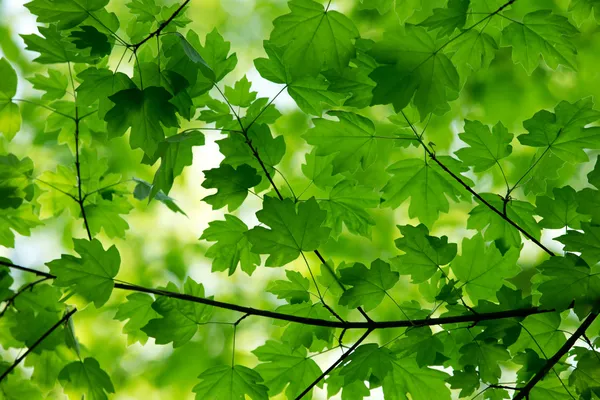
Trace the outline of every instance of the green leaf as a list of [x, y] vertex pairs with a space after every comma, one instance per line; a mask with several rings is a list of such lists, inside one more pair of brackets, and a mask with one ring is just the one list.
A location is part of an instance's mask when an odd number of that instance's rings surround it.
[[387, 293], [387, 291], [395, 286], [399, 279], [398, 272], [391, 271], [390, 265], [382, 260], [378, 259], [371, 263], [371, 268], [367, 268], [364, 264], [356, 263], [353, 266], [339, 270], [341, 283], [353, 286], [344, 292], [340, 298], [339, 304], [352, 308], [363, 306], [365, 311], [373, 309], [379, 305]]
[[316, 156], [326, 156], [335, 153], [335, 157], [332, 162], [334, 174], [345, 171], [354, 172], [360, 167], [364, 170], [374, 163], [382, 145], [377, 138], [375, 127], [372, 121], [360, 115], [348, 112], [338, 111], [331, 111], [327, 114], [337, 117], [339, 121], [318, 118], [312, 120], [315, 126], [304, 135], [305, 140], [310, 144], [316, 147]]
[[128, 320], [123, 329], [123, 333], [128, 335], [128, 344], [132, 344], [139, 341], [142, 345], [147, 342], [148, 336], [141, 330], [150, 320], [160, 316], [152, 307], [154, 300], [150, 295], [143, 293], [134, 293], [127, 296], [127, 302], [120, 304], [114, 319], [121, 321]]
[[383, 391], [386, 399], [395, 400], [405, 400], [409, 394], [412, 400], [428, 400], [432, 399], [447, 400], [451, 400], [450, 391], [445, 384], [448, 374], [444, 372], [430, 368], [420, 368], [416, 362], [414, 357], [406, 357], [392, 361], [392, 368], [383, 381]]
[[480, 379], [478, 374], [475, 370], [474, 366], [468, 364], [464, 369], [464, 371], [453, 371], [453, 376], [447, 379], [447, 382], [451, 384], [451, 389], [462, 389], [459, 395], [462, 399], [462, 397], [466, 397], [474, 393], [474, 392], [480, 385]]
[[21, 125], [21, 114], [18, 105], [12, 102], [4, 102], [0, 101], [0, 131], [8, 140], [12, 140], [16, 134], [20, 131]]
[[288, 85], [288, 93], [293, 98], [300, 109], [306, 113], [314, 115], [321, 116], [323, 112], [323, 105], [327, 105], [332, 107], [341, 106], [348, 96], [344, 94], [329, 91], [329, 84], [325, 78], [320, 75], [316, 77], [308, 76], [294, 81]]
[[[212, 315], [214, 308], [208, 305], [177, 299], [161, 296], [159, 296], [151, 306], [163, 318], [153, 318], [141, 329], [147, 336], [155, 338], [155, 344], [165, 344], [173, 342], [173, 348], [179, 347], [189, 342], [198, 330], [199, 327], [209, 321]], [[193, 279], [188, 277], [183, 286], [183, 293], [197, 297], [205, 297], [204, 285], [196, 283]], [[179, 292], [175, 284], [169, 283], [165, 289], [172, 292]], [[209, 299], [213, 299], [210, 295]]]
[[[152, 190], [152, 185], [149, 183], [138, 178], [132, 178], [137, 183], [133, 193], [134, 197], [138, 200], [144, 200], [148, 198]], [[156, 194], [155, 199], [166, 205], [168, 208], [174, 212], [178, 212], [182, 214], [188, 216], [176, 203], [174, 199], [166, 195], [161, 191]]]
[[474, 172], [480, 172], [488, 170], [498, 163], [500, 159], [507, 157], [511, 154], [512, 150], [510, 143], [513, 138], [513, 134], [509, 133], [502, 123], [498, 122], [490, 131], [489, 127], [478, 121], [473, 121], [465, 120], [464, 132], [459, 135], [460, 139], [469, 145], [469, 147], [460, 149], [455, 153], [465, 164], [474, 167]]
[[107, 236], [111, 238], [117, 237], [121, 238], [125, 238], [125, 231], [129, 229], [129, 223], [120, 215], [128, 214], [134, 207], [125, 199], [121, 197], [113, 196], [111, 200], [106, 200], [102, 198], [98, 198], [94, 204], [85, 205], [86, 216], [92, 236], [98, 234], [102, 228]]
[[593, 109], [593, 100], [589, 97], [573, 103], [563, 101], [556, 106], [554, 114], [544, 110], [537, 113], [523, 124], [529, 133], [521, 135], [518, 138], [522, 145], [545, 148], [562, 160], [571, 163], [589, 161], [584, 149], [600, 149], [600, 127], [585, 128], [587, 125], [600, 119], [600, 112]]
[[31, 400], [44, 400], [41, 390], [28, 380], [17, 380], [14, 376], [13, 379], [6, 379], [0, 386], [0, 395], [2, 400], [20, 400], [24, 399]]
[[305, 156], [306, 163], [301, 166], [303, 174], [316, 186], [322, 189], [335, 186], [342, 178], [342, 176], [337, 174], [333, 174], [333, 167], [332, 162], [336, 155], [335, 153], [325, 156], [318, 156], [315, 148]]
[[[383, 189], [382, 206], [396, 208], [410, 197], [409, 217], [418, 219], [430, 228], [438, 218], [440, 212], [448, 213], [449, 209], [448, 197], [458, 203], [461, 199], [469, 199], [468, 195], [447, 172], [443, 170], [434, 162], [426, 163], [423, 159], [411, 158], [395, 162], [386, 171], [394, 175]], [[438, 156], [438, 160], [470, 186], [473, 182], [468, 178], [460, 174], [469, 170], [457, 160], [447, 156]]]
[[248, 190], [260, 183], [261, 179], [256, 170], [245, 164], [241, 165], [236, 169], [227, 164], [223, 164], [217, 168], [204, 171], [205, 178], [201, 186], [208, 189], [216, 188], [218, 193], [202, 198], [207, 203], [212, 205], [213, 209], [219, 209], [227, 205], [229, 213], [238, 208], [246, 198], [248, 194]]
[[592, 398], [593, 393], [596, 397], [599, 393], [600, 381], [600, 354], [594, 349], [590, 350], [580, 347], [575, 347], [572, 352], [576, 354], [575, 359], [577, 363], [577, 367], [569, 377], [569, 385], [575, 386], [577, 392], [583, 397], [580, 398]]
[[206, 252], [206, 256], [214, 259], [212, 266], [212, 271], [223, 271], [228, 270], [229, 275], [233, 274], [239, 264], [243, 271], [250, 275], [260, 263], [260, 255], [251, 252], [248, 237], [248, 227], [243, 221], [232, 215], [226, 213], [224, 221], [215, 221], [209, 222], [209, 226], [203, 233], [200, 239], [215, 242]]
[[[229, 54], [231, 43], [224, 40], [215, 27], [209, 34], [207, 34], [204, 46], [199, 46], [198, 52], [206, 62], [210, 69], [214, 74], [214, 80], [209, 73], [206, 77], [212, 80], [216, 83], [219, 82], [234, 69], [237, 63], [237, 56], [235, 53]], [[207, 74], [206, 69], [200, 68], [200, 72]]]
[[[307, 358], [307, 351], [303, 348], [294, 349], [284, 343], [268, 340], [264, 345], [259, 347], [252, 351], [262, 363], [255, 367], [255, 371], [259, 373], [264, 380], [264, 384], [269, 388], [269, 395], [274, 396], [285, 390], [286, 398], [296, 398], [306, 388], [321, 375], [321, 370], [315, 361], [311, 358]], [[321, 388], [324, 386], [322, 381], [316, 385]], [[311, 398], [312, 391], [307, 394], [307, 398]]]
[[587, 222], [581, 223], [582, 232], [570, 230], [564, 235], [557, 238], [556, 239], [565, 245], [564, 250], [567, 251], [573, 251], [581, 253], [581, 257], [590, 265], [595, 265], [600, 259], [600, 227]]
[[342, 232], [342, 222], [351, 233], [367, 237], [371, 237], [371, 227], [375, 225], [375, 221], [366, 209], [378, 208], [379, 202], [379, 195], [367, 187], [358, 185], [350, 180], [346, 180], [339, 183], [331, 189], [327, 200], [321, 201], [320, 206], [327, 211], [327, 218], [326, 225], [332, 228], [332, 235], [337, 238]]
[[161, 10], [161, 7], [157, 6], [154, 0], [132, 0], [125, 5], [131, 12], [132, 14], [136, 15], [138, 22], [153, 22], [159, 14]]
[[329, 228], [322, 227], [328, 213], [320, 209], [314, 197], [302, 203], [297, 207], [291, 199], [279, 200], [265, 195], [262, 209], [256, 213], [258, 220], [272, 229], [267, 229], [261, 226], [255, 227], [249, 231], [248, 238], [252, 246], [252, 251], [259, 254], [270, 254], [265, 265], [270, 266], [282, 266], [296, 259], [302, 251], [314, 251], [329, 238]]
[[166, 127], [179, 127], [175, 112], [175, 107], [168, 101], [173, 97], [163, 87], [148, 87], [142, 90], [135, 88], [123, 90], [108, 98], [116, 104], [105, 116], [108, 131], [112, 137], [123, 135], [131, 126], [130, 144], [133, 149], [141, 148], [149, 157], [153, 157], [158, 147], [159, 143], [163, 141], [165, 136], [161, 123]]
[[456, 40], [453, 40], [447, 47], [448, 51], [454, 53], [451, 59], [455, 60], [455, 66], [461, 78], [461, 82], [464, 82], [471, 72], [476, 72], [482, 69], [489, 67], [494, 58], [498, 49], [498, 45], [495, 39], [487, 33], [474, 29], [466, 31], [460, 36], [455, 36]]
[[[517, 229], [506, 221], [503, 217], [491, 210], [488, 206], [477, 200], [479, 204], [469, 212], [469, 218], [467, 222], [467, 228], [476, 230], [480, 232], [484, 231], [484, 238], [488, 241], [501, 240], [506, 246], [519, 247], [521, 243], [521, 235]], [[540, 227], [534, 218], [534, 206], [530, 203], [517, 200], [510, 200], [506, 205], [506, 216], [535, 238], [539, 240], [541, 235]], [[504, 209], [504, 203], [501, 197], [492, 193], [481, 193], [480, 196], [489, 204], [502, 213]]]
[[457, 29], [462, 28], [465, 24], [467, 16], [467, 12], [469, 7], [469, 0], [449, 0], [446, 8], [435, 8], [432, 15], [418, 25], [427, 27], [430, 30], [439, 29], [438, 33], [438, 37], [441, 37], [450, 35]]
[[276, 46], [285, 48], [282, 59], [284, 65], [289, 68], [291, 75], [296, 77], [308, 75], [315, 76], [321, 71], [331, 69], [340, 71], [349, 64], [350, 59], [354, 57], [355, 51], [352, 41], [360, 35], [358, 31], [351, 20], [339, 12], [326, 9], [320, 4], [311, 0], [293, 0], [288, 3], [291, 13], [279, 17], [273, 21], [274, 27], [269, 40]]
[[251, 92], [251, 84], [246, 77], [246, 74], [244, 77], [235, 83], [235, 87], [225, 86], [225, 96], [233, 106], [245, 107], [249, 107], [256, 98], [257, 92]]
[[457, 98], [459, 89], [459, 76], [452, 62], [443, 52], [439, 51], [435, 42], [423, 28], [407, 25], [404, 32], [392, 31], [385, 31], [383, 41], [377, 43], [369, 53], [382, 65], [374, 70], [370, 76], [377, 84], [373, 92], [373, 105], [382, 104], [393, 104], [395, 110], [399, 111], [405, 108], [414, 97], [413, 101], [423, 121], [430, 113], [443, 114], [450, 109], [448, 102]]
[[17, 209], [0, 209], [0, 245], [7, 247], [14, 247], [15, 243], [15, 237], [13, 231], [23, 236], [29, 236], [31, 233], [31, 229], [41, 225], [39, 218], [31, 205], [23, 205]]
[[57, 277], [54, 281], [54, 285], [61, 287], [73, 287], [74, 291], [88, 301], [93, 302], [98, 309], [108, 301], [114, 286], [114, 279], [118, 272], [121, 260], [118, 250], [114, 245], [105, 251], [101, 243], [96, 239], [89, 241], [81, 239], [74, 239], [74, 248], [81, 258], [63, 254], [61, 258], [45, 264], [50, 268], [51, 273]]
[[504, 280], [512, 277], [520, 272], [517, 262], [521, 249], [512, 247], [502, 254], [493, 243], [487, 248], [481, 234], [477, 234], [472, 239], [464, 238], [462, 245], [462, 254], [455, 259], [451, 264], [451, 268], [455, 276], [463, 283], [470, 298], [475, 302], [481, 299], [488, 299], [491, 293], [495, 293], [502, 287]]
[[344, 378], [344, 384], [348, 384], [357, 381], [365, 381], [370, 380], [371, 374], [381, 381], [392, 371], [393, 366], [392, 364], [396, 357], [390, 350], [385, 347], [381, 347], [374, 343], [361, 345], [347, 357], [339, 374]]
[[547, 196], [538, 196], [536, 200], [536, 208], [535, 213], [543, 218], [538, 224], [543, 228], [556, 229], [560, 229], [564, 227], [569, 227], [573, 229], [579, 229], [581, 217], [577, 211], [578, 207], [577, 194], [573, 188], [569, 186], [561, 188], [553, 188], [554, 199]]
[[261, 376], [256, 372], [248, 368], [236, 364], [233, 368], [229, 366], [218, 366], [212, 367], [204, 371], [198, 378], [202, 381], [194, 387], [192, 391], [196, 393], [196, 400], [244, 400], [248, 397], [253, 400], [268, 400], [268, 388], [262, 384], [263, 380]]
[[[273, 137], [268, 125], [255, 123], [247, 133], [250, 141], [253, 145], [269, 174], [273, 177], [274, 168], [282, 159], [286, 151], [286, 145], [283, 136]], [[220, 151], [226, 158], [221, 162], [236, 167], [246, 163], [263, 174], [262, 167], [248, 145], [244, 136], [239, 133], [230, 133], [228, 138], [217, 141]], [[263, 182], [267, 179], [263, 177]]]
[[47, 77], [42, 74], [35, 74], [35, 76], [31, 78], [27, 78], [28, 81], [33, 84], [33, 88], [45, 92], [42, 96], [42, 100], [52, 100], [61, 99], [65, 94], [67, 89], [68, 83], [67, 77], [59, 71], [52, 69], [47, 69], [48, 77]]
[[[331, 346], [333, 338], [333, 329], [320, 326], [315, 326], [298, 323], [289, 323], [285, 321], [276, 321], [275, 324], [282, 326], [288, 325], [281, 337], [282, 341], [286, 342], [294, 349], [303, 346], [314, 351], [319, 351], [327, 346]], [[320, 319], [328, 321], [332, 320], [333, 316], [321, 303], [316, 303], [305, 302], [298, 304], [288, 304], [278, 307], [275, 311], [299, 317]]]
[[572, 0], [569, 8], [569, 12], [571, 12], [578, 23], [581, 24], [584, 20], [588, 18], [593, 10], [594, 14], [596, 20], [600, 19], [600, 3], [596, 0]]
[[518, 382], [528, 382], [545, 364], [545, 360], [541, 358], [536, 352], [529, 348], [524, 351], [526, 352], [519, 353], [513, 357], [513, 361], [518, 364], [523, 366], [517, 371], [517, 378]]
[[21, 115], [18, 106], [12, 102], [12, 98], [15, 96], [17, 88], [17, 75], [15, 71], [5, 58], [0, 58], [0, 74], [3, 78], [0, 84], [0, 133], [3, 133], [9, 141], [13, 138], [20, 129], [21, 121]]
[[511, 346], [511, 352], [531, 351], [531, 349], [541, 357], [546, 358], [548, 354], [555, 354], [562, 346], [566, 341], [564, 332], [559, 329], [561, 322], [560, 313], [546, 313], [544, 314], [532, 315], [528, 316], [520, 323], [523, 329], [516, 343]]
[[11, 208], [17, 209], [26, 200], [30, 200], [33, 194], [32, 177], [34, 167], [31, 159], [27, 157], [20, 160], [12, 153], [7, 155], [0, 155], [0, 193], [3, 198], [0, 198], [0, 209]]
[[290, 270], [286, 270], [286, 275], [289, 280], [278, 280], [270, 282], [266, 290], [266, 291], [275, 295], [280, 299], [285, 299], [291, 304], [307, 302], [310, 300], [310, 295], [309, 291], [310, 281], [298, 272]]
[[75, 361], [65, 366], [60, 372], [58, 378], [65, 391], [71, 400], [78, 400], [84, 398], [92, 400], [108, 400], [107, 393], [114, 393], [115, 391], [109, 375], [102, 369], [96, 359], [89, 357], [81, 361]]
[[150, 195], [150, 199], [154, 199], [161, 190], [166, 196], [170, 191], [174, 182], [174, 178], [182, 174], [184, 168], [192, 165], [193, 159], [193, 155], [192, 150], [194, 146], [201, 146], [205, 144], [205, 135], [199, 131], [192, 130], [168, 137], [158, 145], [156, 156], [161, 158], [161, 162], [159, 167], [155, 174]]
[[461, 347], [460, 352], [462, 355], [460, 360], [463, 364], [477, 367], [482, 381], [493, 384], [498, 383], [502, 373], [499, 362], [510, 360], [510, 355], [504, 346], [491, 342], [486, 342], [474, 341]]
[[67, 29], [75, 27], [88, 18], [91, 12], [98, 11], [108, 4], [110, 0], [34, 0], [25, 4], [31, 13], [37, 15], [37, 22], [44, 23], [56, 23], [59, 29]]
[[109, 98], [122, 90], [135, 88], [135, 85], [129, 77], [123, 73], [117, 72], [113, 73], [110, 69], [91, 67], [80, 72], [77, 76], [82, 81], [76, 89], [78, 104], [82, 106], [91, 106], [98, 100], [98, 117], [103, 119], [108, 111], [114, 107], [114, 103]]
[[79, 31], [72, 31], [70, 36], [77, 49], [90, 49], [90, 56], [103, 57], [111, 54], [112, 47], [108, 36], [100, 32], [94, 26], [81, 26]]
[[454, 243], [448, 243], [448, 236], [443, 236], [440, 238], [429, 235], [429, 231], [425, 225], [421, 224], [415, 227], [409, 225], [397, 226], [403, 237], [395, 240], [396, 247], [405, 253], [392, 260], [394, 268], [402, 275], [411, 275], [412, 279], [412, 283], [421, 283], [430, 279], [441, 267], [450, 263], [455, 257], [457, 253], [457, 245]]
[[600, 293], [600, 277], [593, 273], [585, 262], [579, 257], [573, 254], [567, 253], [565, 257], [553, 257], [536, 267], [543, 274], [544, 280], [538, 287], [538, 291], [543, 294], [540, 299], [540, 303], [543, 308], [561, 311], [567, 309], [574, 300], [576, 307], [580, 306], [593, 305], [597, 298], [597, 294]]
[[544, 60], [551, 68], [556, 69], [560, 65], [566, 66], [576, 70], [576, 63], [575, 58], [577, 51], [572, 41], [578, 30], [570, 23], [566, 17], [552, 14], [552, 10], [538, 10], [525, 15], [522, 22], [515, 21], [502, 30], [502, 40], [504, 46], [512, 46], [512, 57], [514, 62], [522, 65], [530, 76], [537, 67], [539, 62], [539, 55], [543, 56]]
[[35, 62], [46, 64], [67, 63], [71, 62], [76, 63], [94, 63], [98, 60], [96, 56], [91, 56], [88, 51], [79, 51], [73, 43], [63, 36], [63, 31], [59, 30], [56, 25], [50, 25], [50, 27], [38, 27], [39, 32], [44, 36], [34, 34], [26, 35], [21, 35], [26, 45], [26, 49], [32, 51], [40, 53], [40, 56], [34, 59]]

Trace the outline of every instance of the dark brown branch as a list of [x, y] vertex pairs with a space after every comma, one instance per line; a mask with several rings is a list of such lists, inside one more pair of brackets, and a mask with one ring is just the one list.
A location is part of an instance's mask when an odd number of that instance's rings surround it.
[[74, 308], [63, 316], [63, 317], [47, 331], [20, 356], [15, 360], [11, 366], [6, 369], [0, 377], [0, 382], [20, 364], [26, 356], [30, 353], [49, 336], [61, 325], [69, 320], [69, 319], [77, 310]]
[[[462, 323], [469, 323], [508, 318], [523, 318], [535, 314], [554, 312], [554, 310], [547, 310], [535, 307], [487, 313], [470, 314], [455, 316], [409, 320], [377, 321], [357, 322], [329, 320], [303, 317], [249, 307], [186, 294], [153, 288], [149, 288], [122, 282], [115, 282], [114, 287], [121, 290], [146, 293], [212, 306], [248, 314], [307, 325], [346, 329], [384, 329], [408, 327], [415, 327]], [[5, 262], [0, 260], [0, 264], [8, 267], [17, 269], [53, 279], [57, 277], [51, 274]]]
[[129, 47], [133, 48], [134, 53], [141, 46], [149, 40], [156, 36], [159, 36], [162, 31], [170, 24], [190, 1], [191, 0], [185, 0], [180, 6], [167, 20], [160, 24], [158, 28], [146, 37], [139, 42], [135, 44], [131, 44]]
[[323, 378], [329, 374], [342, 362], [365, 340], [372, 331], [372, 329], [368, 329], [345, 353], [325, 371], [298, 396], [297, 395], [296, 400], [302, 399], [305, 395], [309, 393]]
[[529, 233], [517, 224], [500, 210], [496, 209], [493, 205], [488, 202], [457, 175], [449, 169], [437, 158], [435, 153], [424, 144], [414, 126], [402, 110], [402, 114], [407, 123], [408, 123], [424, 149], [431, 159], [443, 169], [447, 173], [470, 193], [491, 210], [515, 228], [544, 251], [551, 256], [555, 256], [555, 254]]
[[547, 360], [545, 364], [523, 388], [519, 392], [514, 398], [513, 400], [522, 400], [528, 398], [530, 392], [535, 386], [553, 367], [572, 347], [575, 343], [585, 332], [588, 328], [598, 316], [598, 313], [591, 313], [573, 334], [565, 343], [551, 358]]

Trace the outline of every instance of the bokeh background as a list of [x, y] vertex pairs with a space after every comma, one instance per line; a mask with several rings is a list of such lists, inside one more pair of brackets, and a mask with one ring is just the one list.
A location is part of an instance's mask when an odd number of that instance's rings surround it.
[[[264, 290], [269, 280], [284, 277], [284, 268], [258, 268], [250, 278], [239, 269], [232, 277], [225, 272], [211, 273], [211, 260], [203, 256], [209, 244], [198, 239], [210, 221], [222, 219], [224, 210], [215, 211], [200, 199], [212, 193], [201, 187], [203, 171], [217, 166], [222, 158], [215, 143], [220, 137], [219, 132], [206, 132], [206, 145], [194, 148], [194, 163], [175, 182], [171, 195], [188, 215], [176, 214], [157, 202], [149, 204], [132, 199], [135, 208], [126, 218], [130, 227], [124, 240], [113, 240], [102, 234], [98, 236], [106, 246], [115, 243], [123, 257], [118, 279], [147, 286], [165, 285], [169, 280], [180, 284], [188, 275], [205, 285], [207, 293], [221, 300], [270, 309], [282, 303]], [[501, 121], [515, 136], [524, 132], [522, 122], [541, 109], [552, 109], [561, 100], [573, 101], [600, 94], [600, 31], [593, 19], [581, 20], [568, 15], [582, 33], [574, 41], [579, 51], [577, 72], [562, 67], [552, 71], [542, 62], [530, 77], [521, 66], [512, 64], [509, 48], [501, 48], [489, 68], [474, 74], [464, 83], [459, 99], [451, 103], [452, 112], [431, 118], [426, 129], [427, 140], [435, 143], [438, 154], [447, 154], [465, 145], [457, 138], [466, 117], [491, 124]], [[175, 350], [170, 346], [156, 346], [151, 338], [146, 345], [128, 345], [126, 335], [121, 334], [123, 323], [114, 319], [116, 308], [126, 294], [115, 292], [108, 304], [99, 311], [91, 305], [74, 316], [76, 333], [85, 351], [93, 355], [110, 374], [116, 389], [115, 399], [191, 399], [198, 375], [209, 366], [229, 362], [232, 337], [231, 326], [211, 325], [204, 326], [191, 342]], [[193, 0], [185, 12], [192, 21], [183, 31], [191, 28], [202, 37], [216, 27], [231, 45], [239, 60], [236, 70], [226, 78], [224, 84], [231, 85], [245, 74], [261, 97], [273, 97], [282, 87], [261, 78], [253, 65], [253, 60], [264, 55], [262, 41], [268, 38], [274, 18], [289, 11], [285, 0]], [[396, 210], [383, 209], [373, 212], [377, 222], [370, 240], [343, 232], [338, 241], [331, 240], [321, 250], [329, 260], [368, 263], [378, 257], [388, 259], [398, 254], [392, 241], [399, 236], [396, 224], [419, 224], [408, 218], [407, 203]], [[11, 143], [0, 137], [0, 151], [33, 158], [37, 174], [72, 162], [70, 152], [45, 125], [47, 114], [38, 108], [21, 104], [25, 124]], [[38, 268], [72, 248], [72, 237], [85, 237], [81, 222], [64, 213], [60, 218], [50, 218], [29, 237], [18, 236], [14, 250], [0, 247], [0, 254], [21, 265]], [[20, 35], [37, 32], [36, 21], [20, 0], [0, 0], [0, 54], [12, 63], [21, 78], [45, 71], [45, 67], [31, 62], [37, 53], [26, 52]], [[290, 97], [284, 92], [274, 102], [283, 115], [273, 128], [274, 134], [284, 136], [288, 152], [279, 168], [297, 194], [310, 183], [301, 173], [300, 167], [309, 148], [301, 136], [311, 125], [310, 119], [299, 111]], [[364, 10], [359, 0], [334, 0], [331, 7], [342, 11], [354, 21], [364, 38], [378, 39], [384, 29], [406, 18], [408, 22], [420, 22], [445, 0], [432, 0], [421, 10], [411, 10], [409, 1], [398, 0], [398, 10], [381, 16], [376, 10]], [[236, 362], [252, 368], [258, 362], [249, 351], [263, 344], [265, 339], [281, 329], [268, 320], [252, 317], [238, 328]], [[124, 137], [112, 140], [105, 152], [110, 154], [110, 170], [127, 178], [138, 177], [151, 182], [154, 168], [141, 164], [142, 150], [132, 151]], [[450, 212], [441, 216], [431, 234], [446, 235], [455, 243], [475, 233], [466, 229], [467, 214], [474, 204], [452, 204]], [[509, 180], [514, 183], [529, 166], [535, 152], [520, 146], [515, 138], [513, 155], [503, 164]], [[566, 16], [570, 1], [530, 0], [516, 3], [506, 15], [519, 19], [529, 11], [548, 8]], [[561, 170], [559, 178], [549, 182], [548, 190], [568, 183], [578, 190], [586, 186], [585, 175], [594, 167], [591, 162], [576, 168], [567, 166]], [[524, 271], [513, 282], [527, 291], [531, 269], [543, 256], [537, 248], [526, 241], [520, 264]], [[491, 173], [468, 175], [475, 180], [477, 192], [501, 192], [504, 182], [495, 168]], [[254, 213], [261, 208], [261, 200], [250, 195], [237, 214], [250, 227], [258, 224]], [[408, 277], [402, 277], [402, 283], [396, 286], [393, 295], [399, 302], [421, 298], [418, 285], [410, 285]], [[364, 111], [382, 126], [388, 126], [388, 117], [395, 115], [392, 108], [379, 106]], [[123, 31], [131, 18], [124, 1], [114, 1], [106, 9], [118, 14]], [[385, 303], [372, 314], [378, 320], [398, 318], [398, 309]], [[20, 78], [18, 97], [36, 99], [41, 95], [26, 81]], [[552, 250], [561, 251], [561, 244], [551, 239], [563, 232], [545, 231], [541, 241]], [[421, 153], [417, 150], [399, 149], [390, 156], [392, 160]], [[323, 367], [331, 363], [340, 353], [332, 352], [316, 358]], [[235, 321], [236, 313], [218, 312], [214, 320]], [[299, 259], [285, 268], [306, 272], [306, 265]], [[134, 63], [126, 59], [119, 71], [132, 74]], [[121, 53], [115, 50], [109, 64], [114, 68]], [[393, 330], [379, 333], [381, 341], [394, 336]], [[49, 398], [63, 398], [58, 385]], [[310, 264], [318, 268], [318, 260], [311, 253], [308, 257]], [[535, 201], [518, 190], [515, 198]], [[381, 391], [373, 390], [371, 399], [382, 398]], [[5, 358], [15, 357], [17, 352], [3, 351]], [[276, 179], [281, 188], [286, 186], [279, 174]], [[316, 390], [316, 398], [324, 398], [324, 391]], [[30, 278], [16, 274], [18, 283]], [[499, 31], [491, 29], [488, 33], [498, 36]], [[595, 161], [596, 153], [590, 152], [590, 159]], [[200, 126], [199, 120], [189, 126]], [[348, 333], [347, 342], [354, 338]]]

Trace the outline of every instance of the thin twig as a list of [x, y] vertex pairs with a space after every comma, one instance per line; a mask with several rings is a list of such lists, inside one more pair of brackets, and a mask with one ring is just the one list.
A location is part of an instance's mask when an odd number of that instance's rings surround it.
[[573, 334], [565, 343], [551, 358], [547, 360], [545, 364], [523, 388], [516, 395], [513, 400], [522, 400], [528, 397], [530, 392], [535, 386], [553, 367], [571, 348], [580, 337], [585, 334], [585, 332], [588, 328], [598, 316], [598, 312], [594, 312], [589, 315]]
[[317, 378], [301, 393], [296, 398], [296, 400], [302, 399], [305, 395], [309, 393], [323, 378], [329, 374], [355, 350], [368, 336], [372, 331], [372, 329], [368, 329], [349, 349], [325, 371]]
[[8, 367], [0, 377], [0, 382], [21, 363], [26, 356], [30, 353], [49, 336], [61, 325], [69, 320], [69, 319], [77, 310], [74, 308], [63, 316], [62, 318], [47, 331], [35, 342], [20, 356], [16, 359], [10, 367]]

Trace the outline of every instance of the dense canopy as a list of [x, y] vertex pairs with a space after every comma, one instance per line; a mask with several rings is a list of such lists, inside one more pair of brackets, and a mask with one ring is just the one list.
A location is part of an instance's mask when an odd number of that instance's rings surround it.
[[251, 400], [316, 398], [415, 400], [483, 399], [600, 399], [600, 108], [594, 104], [600, 94], [600, 2], [596, 0], [217, 0], [32, 0], [24, 4], [0, 0], [0, 399], [141, 399]]

